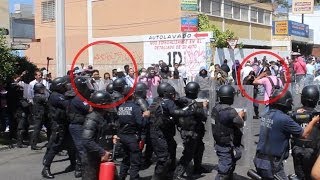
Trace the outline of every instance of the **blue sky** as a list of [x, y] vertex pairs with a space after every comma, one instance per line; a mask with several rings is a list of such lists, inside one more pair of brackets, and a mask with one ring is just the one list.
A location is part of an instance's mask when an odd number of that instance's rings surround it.
[[33, 4], [33, 0], [9, 0], [9, 4], [10, 12], [14, 11], [13, 10], [14, 4], [20, 4], [18, 3], [23, 4]]

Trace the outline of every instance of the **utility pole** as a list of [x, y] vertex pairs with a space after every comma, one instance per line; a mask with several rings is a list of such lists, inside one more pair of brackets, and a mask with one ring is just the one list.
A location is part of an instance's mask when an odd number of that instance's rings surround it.
[[56, 5], [55, 9], [56, 15], [56, 77], [60, 77], [65, 75], [66, 73], [66, 54], [65, 49], [66, 51], [65, 44], [65, 0], [59, 0], [55, 1]]

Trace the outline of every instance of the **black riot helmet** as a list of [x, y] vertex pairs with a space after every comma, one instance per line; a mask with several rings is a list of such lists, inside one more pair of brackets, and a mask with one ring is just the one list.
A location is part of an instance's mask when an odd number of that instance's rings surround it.
[[301, 97], [301, 101], [302, 105], [308, 107], [315, 108], [319, 100], [319, 90], [317, 86], [315, 85], [311, 85], [304, 87], [302, 91]]
[[233, 104], [234, 100], [235, 93], [235, 89], [232, 86], [228, 85], [224, 85], [220, 87], [218, 91], [218, 95], [220, 102], [220, 103], [225, 104], [229, 104], [229, 105]]
[[34, 92], [34, 93], [43, 94], [45, 93], [45, 89], [46, 87], [41, 83], [36, 83], [33, 88]]
[[196, 99], [198, 95], [198, 93], [200, 90], [200, 85], [198, 83], [194, 82], [190, 82], [186, 85], [185, 89], [186, 97], [192, 99]]
[[146, 98], [147, 91], [148, 87], [145, 83], [137, 83], [134, 94], [136, 96], [134, 97]]
[[96, 104], [99, 105], [104, 105], [112, 103], [112, 99], [110, 94], [108, 92], [104, 91], [97, 91], [95, 92], [91, 95], [90, 100], [91, 102]]
[[114, 80], [113, 83], [113, 89], [114, 91], [118, 91], [118, 92], [122, 93], [126, 84], [125, 80], [122, 78], [118, 78]]
[[88, 99], [89, 98], [90, 98], [91, 93], [95, 92], [94, 91], [93, 87], [92, 86], [88, 80], [88, 78], [79, 76], [75, 78], [75, 83], [76, 87], [81, 95]]
[[67, 79], [63, 77], [59, 77], [55, 78], [53, 81], [52, 79], [52, 84], [50, 86], [50, 90], [53, 91], [61, 93], [64, 93], [66, 90]]
[[113, 83], [109, 83], [106, 87], [106, 91], [111, 94], [113, 93]]
[[157, 92], [159, 96], [160, 97], [164, 97], [164, 92], [167, 86], [172, 86], [170, 84], [166, 82], [162, 82], [162, 84], [161, 82], [157, 88]]
[[[285, 113], [292, 110], [293, 100], [292, 95], [290, 91], [286, 91], [277, 101], [270, 103], [270, 107], [273, 108], [278, 109], [284, 112]], [[281, 94], [283, 90], [281, 89], [275, 89], [275, 90], [271, 96], [270, 99], [276, 98], [277, 97]]]
[[174, 99], [176, 92], [173, 86], [169, 85], [170, 86], [166, 86], [164, 90], [164, 97], [171, 99]]

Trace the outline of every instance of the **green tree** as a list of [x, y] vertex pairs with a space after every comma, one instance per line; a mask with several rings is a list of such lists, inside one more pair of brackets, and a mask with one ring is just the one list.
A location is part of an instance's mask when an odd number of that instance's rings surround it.
[[[201, 14], [198, 15], [199, 21], [199, 31], [211, 31], [213, 32], [215, 41], [214, 41], [213, 45], [218, 48], [224, 48], [228, 47], [228, 45], [227, 40], [230, 39], [236, 38], [234, 32], [233, 32], [229, 30], [224, 31], [224, 32], [220, 30], [214, 25], [211, 23], [207, 15]], [[240, 44], [240, 47], [242, 47], [242, 44]]]
[[20, 57], [16, 55], [13, 54], [11, 50], [7, 45], [6, 40], [4, 36], [0, 35], [0, 84], [4, 83], [11, 79], [16, 74], [20, 75], [24, 70], [28, 71], [29, 72], [25, 75], [23, 80], [27, 83], [34, 79], [33, 73], [37, 68], [34, 64], [29, 61], [26, 57]]
[[15, 71], [14, 67], [16, 62], [12, 54], [11, 55], [11, 51], [7, 46], [6, 41], [4, 36], [0, 35], [0, 83], [2, 83], [6, 81], [6, 80], [14, 75]]

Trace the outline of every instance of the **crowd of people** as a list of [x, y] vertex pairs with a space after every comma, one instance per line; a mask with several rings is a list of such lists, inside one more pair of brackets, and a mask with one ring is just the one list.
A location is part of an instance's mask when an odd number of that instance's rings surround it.
[[[245, 111], [238, 111], [231, 107], [234, 102], [235, 90], [231, 85], [243, 84], [253, 86], [255, 99], [261, 94], [266, 102], [265, 113], [259, 114], [258, 104], [254, 103], [255, 118], [261, 118], [260, 136], [254, 161], [257, 171], [249, 170], [250, 177], [274, 178], [287, 179], [282, 163], [288, 156], [290, 139], [296, 175], [291, 175], [289, 179], [310, 179], [313, 165], [318, 163], [317, 158], [319, 154], [320, 140], [319, 116], [314, 109], [319, 103], [319, 89], [316, 85], [320, 72], [320, 60], [313, 57], [304, 58], [298, 54], [292, 54], [291, 58], [283, 59], [289, 67], [291, 78], [286, 76], [286, 70], [279, 61], [268, 61], [266, 57], [260, 60], [255, 58], [247, 62], [239, 73], [240, 61], [236, 60], [232, 66], [228, 66], [228, 60], [224, 60], [223, 64], [211, 64], [210, 68], [202, 67], [190, 83], [186, 75], [186, 65], [174, 63], [172, 68], [160, 59], [159, 63], [135, 72], [128, 64], [122, 69], [113, 69], [111, 74], [106, 71], [102, 79], [99, 72], [90, 65], [84, 69], [84, 64], [69, 71], [66, 76], [52, 79], [51, 75], [45, 68], [34, 72], [35, 79], [28, 84], [24, 83], [22, 79], [26, 72], [16, 76], [9, 82], [1, 87], [1, 131], [5, 131], [8, 125], [11, 140], [15, 140], [18, 148], [27, 148], [26, 140], [31, 129], [29, 144], [32, 150], [47, 149], [43, 158], [42, 177], [50, 179], [55, 178], [49, 170], [55, 156], [63, 150], [67, 150], [71, 165], [66, 168], [66, 172], [75, 171], [75, 177], [85, 179], [97, 179], [101, 162], [122, 160], [118, 177], [124, 180], [129, 175], [131, 179], [139, 179], [139, 170], [150, 168], [151, 164], [156, 163], [153, 180], [176, 179], [185, 179], [184, 175], [190, 162], [193, 160], [193, 175], [199, 175], [210, 172], [202, 166], [202, 158], [205, 146], [203, 141], [206, 120], [210, 117], [214, 120], [212, 124], [212, 132], [215, 143], [214, 147], [219, 160], [217, 179], [231, 179], [237, 162], [241, 157], [242, 128], [245, 120]], [[184, 149], [180, 160], [176, 163], [176, 152], [177, 144], [174, 138], [177, 128], [183, 141]], [[208, 114], [208, 102], [213, 80], [217, 91], [217, 101], [212, 109], [212, 115]], [[178, 79], [183, 82], [185, 97], [180, 97], [172, 84], [162, 81], [166, 79]], [[285, 84], [294, 82], [297, 86], [273, 103], [268, 101], [281, 93]], [[292, 93], [301, 94], [302, 107], [292, 111]], [[45, 130], [48, 143], [43, 147], [38, 146], [40, 130]], [[319, 167], [315, 165], [312, 172], [314, 177], [318, 177]], [[138, 78], [133, 94], [129, 93], [134, 84], [136, 73]], [[76, 91], [71, 86], [70, 74], [73, 74]], [[96, 105], [90, 105], [78, 96], [77, 92], [87, 100]], [[129, 98], [123, 103], [115, 105], [126, 96]], [[104, 105], [114, 105], [113, 107], [104, 108]], [[196, 99], [206, 99], [200, 103]], [[153, 163], [153, 153], [156, 159]], [[310, 116], [298, 116], [302, 114]]]

